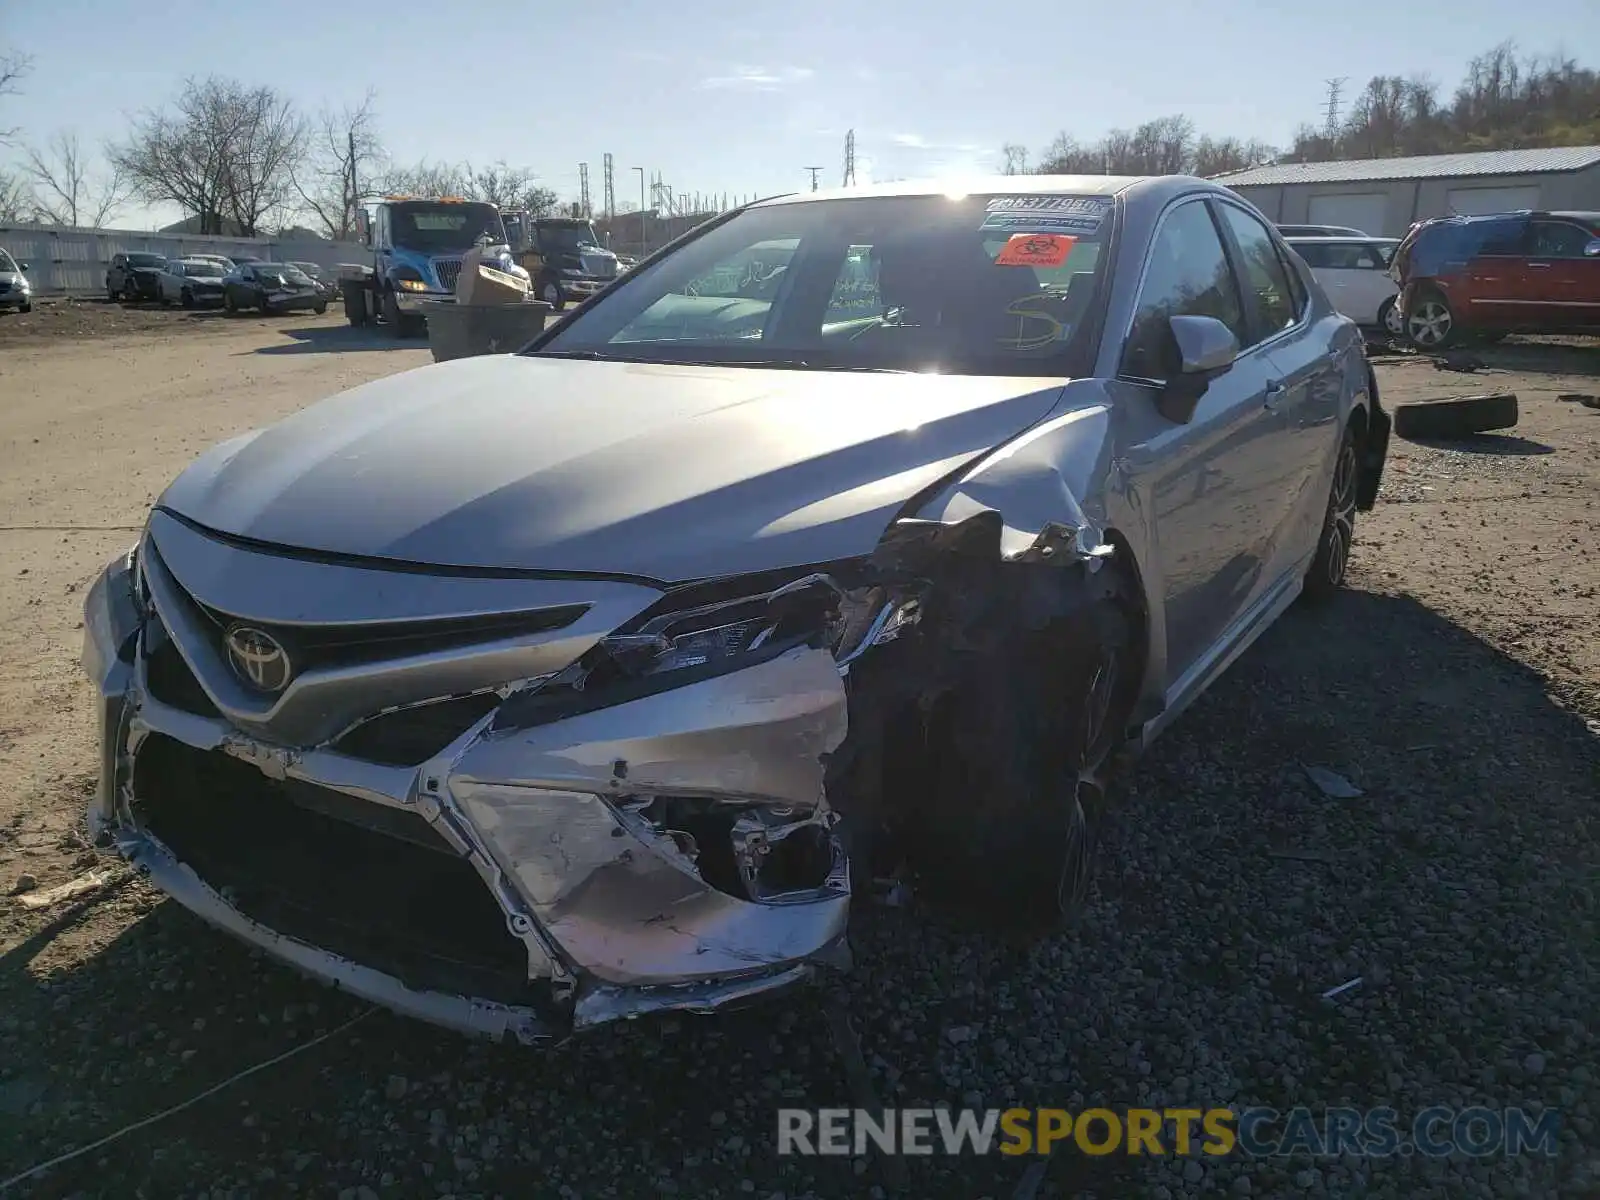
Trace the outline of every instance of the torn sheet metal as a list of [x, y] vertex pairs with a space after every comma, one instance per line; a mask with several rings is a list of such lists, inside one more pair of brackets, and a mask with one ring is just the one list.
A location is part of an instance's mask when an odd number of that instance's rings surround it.
[[844, 738], [846, 698], [837, 667], [827, 652], [801, 647], [752, 668], [532, 729], [495, 734], [467, 750], [446, 783], [450, 796], [531, 905], [536, 919], [575, 966], [603, 983], [639, 987], [717, 981], [722, 977], [785, 968], [822, 953], [844, 933], [850, 895], [848, 862], [835, 842], [833, 865], [821, 887], [801, 897], [761, 903], [735, 897], [706, 883], [674, 848], [619, 812], [612, 797], [677, 793], [814, 808], [822, 801], [822, 761]]
[[987, 511], [1001, 515], [1000, 555], [1004, 561], [1017, 560], [1036, 550], [1044, 558], [1060, 552], [1056, 547], [1065, 544], [1064, 558], [1099, 559], [1111, 552], [1103, 543], [1103, 529], [1085, 513], [1077, 498], [1090, 482], [1108, 471], [1110, 409], [1102, 404], [1076, 409], [1043, 424], [989, 456], [918, 512], [917, 518], [953, 525]]
[[826, 651], [802, 647], [751, 667], [529, 729], [495, 732], [468, 750], [456, 765], [451, 787], [458, 781], [592, 791], [604, 794], [705, 794], [814, 807], [823, 794], [823, 757], [842, 743], [847, 729], [846, 698], [834, 657]]

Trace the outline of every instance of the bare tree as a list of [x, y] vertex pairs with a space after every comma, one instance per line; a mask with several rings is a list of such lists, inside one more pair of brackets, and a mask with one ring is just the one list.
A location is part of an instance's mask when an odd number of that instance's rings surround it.
[[354, 238], [357, 208], [375, 193], [385, 171], [385, 157], [377, 131], [371, 91], [358, 106], [322, 112], [310, 137], [311, 149], [307, 162], [294, 172], [297, 195], [319, 224], [319, 232], [336, 241]]
[[25, 178], [21, 174], [0, 169], [0, 224], [18, 224], [33, 220], [33, 196]]
[[[18, 94], [20, 81], [31, 71], [33, 63], [32, 56], [19, 52], [8, 52], [0, 55], [0, 97]], [[15, 127], [0, 128], [0, 146], [13, 144], [18, 131]]]
[[286, 213], [296, 199], [293, 170], [306, 144], [306, 126], [289, 99], [266, 87], [249, 87], [234, 81], [214, 77], [187, 81], [171, 112], [149, 112], [137, 120], [128, 140], [112, 150], [111, 159], [146, 201], [174, 203], [198, 219], [203, 233], [231, 232], [253, 237], [268, 218]]
[[399, 194], [425, 197], [460, 196], [468, 191], [467, 178], [461, 166], [447, 163], [430, 163], [425, 160], [413, 165], [392, 165], [384, 172], [379, 190], [381, 194]]
[[31, 146], [26, 149], [23, 170], [33, 183], [34, 204], [40, 219], [53, 224], [102, 229], [127, 197], [130, 189], [121, 170], [113, 163], [99, 176], [91, 173], [89, 160], [75, 133], [63, 130], [55, 133], [43, 150]]
[[479, 169], [468, 162], [464, 168], [468, 194], [471, 198], [491, 203], [502, 209], [527, 209], [535, 216], [545, 216], [555, 212], [560, 200], [555, 190], [536, 184], [537, 173], [526, 167], [512, 167], [501, 161]]
[[1015, 175], [1027, 173], [1028, 152], [1025, 146], [1015, 143], [1007, 143], [1002, 148], [1002, 156], [1003, 160], [1002, 173], [1006, 175]]

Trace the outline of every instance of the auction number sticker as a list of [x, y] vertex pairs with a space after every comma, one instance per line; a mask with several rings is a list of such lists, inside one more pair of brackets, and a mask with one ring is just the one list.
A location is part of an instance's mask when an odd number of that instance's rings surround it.
[[1052, 233], [1017, 233], [1010, 237], [995, 260], [996, 265], [1041, 267], [1050, 268], [1060, 267], [1066, 260], [1076, 241], [1075, 237]]
[[980, 230], [1015, 233], [1048, 233], [1085, 234], [1097, 232], [1112, 207], [1112, 198], [1103, 196], [1087, 197], [1073, 196], [1033, 195], [1025, 196], [995, 197], [988, 202]]

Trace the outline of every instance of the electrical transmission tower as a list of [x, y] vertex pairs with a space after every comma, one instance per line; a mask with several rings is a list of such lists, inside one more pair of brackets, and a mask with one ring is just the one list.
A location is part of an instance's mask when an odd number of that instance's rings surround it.
[[808, 166], [801, 169], [809, 171], [811, 175], [811, 191], [817, 191], [819, 187], [819, 173], [825, 168], [818, 166]]
[[856, 169], [855, 152], [856, 146], [854, 129], [847, 131], [845, 146], [843, 177], [843, 186], [847, 187], [854, 186], [856, 182]]
[[588, 218], [592, 214], [588, 162], [579, 163], [580, 170], [580, 195], [579, 202], [581, 215]]
[[603, 157], [603, 198], [605, 218], [609, 221], [615, 220], [616, 212], [614, 180], [614, 166], [612, 153], [606, 152]]
[[1340, 104], [1343, 88], [1348, 77], [1340, 77], [1324, 81], [1328, 88], [1325, 119], [1326, 134], [1330, 137], [1336, 136], [1340, 126]]

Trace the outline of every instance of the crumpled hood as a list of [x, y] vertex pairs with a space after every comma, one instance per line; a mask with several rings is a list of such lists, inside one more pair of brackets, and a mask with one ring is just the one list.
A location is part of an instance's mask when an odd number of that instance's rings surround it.
[[437, 565], [623, 574], [673, 581], [813, 563], [869, 552], [908, 498], [1047, 415], [1066, 380], [630, 364], [487, 355], [424, 367], [358, 387], [202, 455], [157, 503], [213, 530], [279, 545]]

